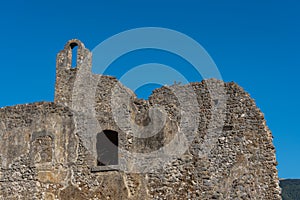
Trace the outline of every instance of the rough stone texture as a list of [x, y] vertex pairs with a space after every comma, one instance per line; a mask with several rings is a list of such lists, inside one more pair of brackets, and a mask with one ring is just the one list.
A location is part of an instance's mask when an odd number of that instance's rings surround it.
[[[276, 166], [275, 150], [272, 141], [272, 135], [265, 122], [264, 117], [247, 92], [234, 83], [225, 83], [213, 79], [183, 86], [175, 85], [154, 90], [148, 101], [137, 99], [133, 92], [126, 88], [113, 77], [91, 74], [91, 54], [79, 40], [70, 40], [62, 51], [58, 53], [57, 59], [55, 100], [53, 104], [44, 102], [0, 108], [0, 199], [114, 199], [264, 199], [281, 199]], [[117, 166], [97, 166], [97, 134], [104, 130], [112, 130], [118, 132], [119, 157]], [[168, 160], [152, 157], [151, 151], [158, 151], [158, 155], [164, 155], [169, 149], [162, 149], [176, 139], [179, 129], [185, 130], [192, 139], [186, 151]], [[188, 113], [197, 123], [196, 131], [188, 126], [189, 122], [182, 122], [183, 114], [195, 106], [192, 102], [182, 109], [179, 96], [187, 102], [192, 98], [187, 91], [192, 87], [199, 109]], [[77, 67], [71, 69], [72, 51], [73, 46], [78, 46]], [[210, 88], [224, 87], [225, 95], [216, 93], [212, 100]], [[142, 138], [157, 127], [163, 126], [153, 135]], [[133, 153], [151, 154], [142, 159]], [[227, 106], [223, 109], [217, 106], [223, 103]], [[153, 165], [150, 171], [146, 168]], [[178, 145], [182, 142], [178, 139]]]

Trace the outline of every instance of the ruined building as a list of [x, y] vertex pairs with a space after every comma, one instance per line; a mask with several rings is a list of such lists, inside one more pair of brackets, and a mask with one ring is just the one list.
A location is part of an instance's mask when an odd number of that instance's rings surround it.
[[[78, 40], [70, 40], [57, 56], [55, 96], [54, 102], [43, 102], [0, 108], [0, 199], [6, 200], [15, 199], [45, 199], [49, 200], [60, 199], [64, 200], [85, 199], [137, 199], [199, 199], [203, 200], [218, 199], [270, 199], [274, 200], [281, 199], [276, 166], [275, 150], [272, 141], [272, 135], [267, 126], [263, 115], [249, 95], [240, 87], [234, 83], [226, 83], [213, 79], [186, 85], [165, 86], [154, 91], [148, 100], [138, 99], [133, 92], [124, 86], [113, 77], [93, 74], [91, 70], [91, 52]], [[72, 49], [77, 45], [77, 66], [72, 69]]]

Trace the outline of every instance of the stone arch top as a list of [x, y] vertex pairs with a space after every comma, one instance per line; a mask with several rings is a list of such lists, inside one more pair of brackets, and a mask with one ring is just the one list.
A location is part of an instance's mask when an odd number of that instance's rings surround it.
[[85, 46], [84, 45], [80, 40], [76, 39], [72, 39], [70, 40], [65, 44], [64, 49], [67, 50], [72, 49], [76, 46], [78, 46], [79, 49], [85, 49]]
[[71, 69], [72, 63], [72, 56], [76, 56], [74, 55], [72, 55], [72, 49], [77, 46], [78, 47], [77, 51], [76, 60], [76, 68], [80, 67], [84, 65], [87, 69], [88, 71], [91, 67], [91, 53], [87, 48], [86, 50], [85, 46], [80, 40], [76, 39], [71, 39], [65, 44], [64, 49], [60, 51], [57, 55], [57, 73], [62, 69]]

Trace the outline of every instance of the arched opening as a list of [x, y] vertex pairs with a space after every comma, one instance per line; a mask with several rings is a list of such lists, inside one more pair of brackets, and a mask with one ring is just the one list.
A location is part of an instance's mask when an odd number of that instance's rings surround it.
[[118, 165], [118, 133], [115, 131], [109, 130], [105, 130], [100, 133], [97, 134], [97, 140], [96, 144], [97, 154], [97, 166], [117, 165]]
[[72, 50], [72, 56], [71, 54], [72, 59], [71, 68], [75, 68], [77, 65], [77, 58], [78, 48], [78, 44], [74, 42], [75, 43], [71, 43], [70, 46]]

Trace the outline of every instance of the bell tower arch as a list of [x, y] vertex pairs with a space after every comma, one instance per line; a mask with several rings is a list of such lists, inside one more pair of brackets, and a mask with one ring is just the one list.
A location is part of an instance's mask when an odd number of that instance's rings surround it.
[[[92, 54], [84, 45], [80, 40], [76, 39], [72, 39], [65, 44], [64, 49], [60, 51], [57, 55], [56, 64], [56, 77], [55, 94], [55, 98], [54, 102], [59, 104], [63, 104], [65, 106], [69, 106], [72, 101], [72, 95], [74, 86], [74, 82], [77, 74], [79, 70], [90, 72], [92, 64], [91, 65]], [[77, 46], [77, 55], [73, 55], [73, 50]], [[72, 66], [72, 60], [75, 56], [76, 60], [73, 64], [75, 66]]]

